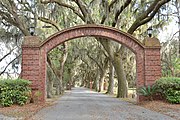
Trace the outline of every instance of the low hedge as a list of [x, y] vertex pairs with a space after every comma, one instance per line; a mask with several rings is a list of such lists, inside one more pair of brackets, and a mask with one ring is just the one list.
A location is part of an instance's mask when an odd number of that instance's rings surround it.
[[26, 80], [20, 79], [13, 80], [11, 79], [4, 79], [2, 80], [1, 78], [0, 83], [0, 105], [5, 106], [11, 106], [12, 104], [25, 105], [23, 104], [27, 103], [28, 99], [30, 98], [31, 92], [30, 88], [28, 87], [31, 83], [31, 82]]
[[163, 77], [156, 81], [155, 85], [160, 89], [160, 93], [166, 98], [168, 102], [173, 103], [178, 103], [176, 104], [180, 103], [180, 78], [174, 77]]

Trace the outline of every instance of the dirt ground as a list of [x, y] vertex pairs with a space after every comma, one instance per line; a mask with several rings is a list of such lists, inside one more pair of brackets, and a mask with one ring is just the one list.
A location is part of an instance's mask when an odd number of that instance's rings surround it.
[[144, 107], [153, 111], [160, 112], [158, 113], [164, 114], [173, 118], [177, 120], [180, 120], [180, 104], [171, 104], [164, 101], [146, 101], [148, 102], [144, 102], [140, 104], [139, 105], [143, 107]]
[[50, 104], [45, 103], [47, 104], [31, 104], [33, 103], [22, 106], [14, 105], [10, 107], [6, 107], [0, 108], [0, 113], [6, 116], [18, 118], [25, 119], [25, 120], [27, 119], [43, 108], [49, 105]]
[[[50, 105], [56, 104], [56, 99], [50, 99], [44, 104], [29, 104], [22, 106], [14, 105], [10, 107], [6, 107], [0, 108], [0, 113], [6, 116], [14, 117], [24, 119], [22, 120], [27, 120], [36, 113], [40, 110], [45, 107], [52, 106]], [[180, 120], [180, 104], [172, 104], [162, 101], [148, 101], [140, 104], [138, 105], [144, 107], [153, 111], [155, 111], [169, 116], [175, 119]]]
[[13, 105], [9, 107], [0, 107], [0, 114], [2, 114], [9, 117], [19, 118], [23, 120], [29, 120], [27, 119], [31, 117], [35, 114], [40, 110], [43, 108], [56, 104], [56, 100], [59, 98], [54, 98], [52, 99], [48, 99], [45, 104], [41, 103], [33, 103], [27, 104], [23, 106], [15, 105]]

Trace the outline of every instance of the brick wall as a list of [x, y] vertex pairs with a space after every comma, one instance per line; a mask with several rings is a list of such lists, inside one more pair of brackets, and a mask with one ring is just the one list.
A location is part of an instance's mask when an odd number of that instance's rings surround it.
[[161, 63], [160, 52], [160, 48], [148, 48], [146, 49], [145, 50], [145, 78], [146, 82], [145, 85], [152, 85], [155, 81], [156, 80], [160, 78], [161, 76]]
[[40, 65], [39, 60], [40, 62], [40, 57], [39, 48], [31, 48], [23, 47], [22, 52], [22, 78], [27, 79], [32, 81], [32, 86], [30, 86], [34, 89], [38, 89], [39, 85], [39, 81], [40, 77], [39, 75], [40, 67], [39, 67]]

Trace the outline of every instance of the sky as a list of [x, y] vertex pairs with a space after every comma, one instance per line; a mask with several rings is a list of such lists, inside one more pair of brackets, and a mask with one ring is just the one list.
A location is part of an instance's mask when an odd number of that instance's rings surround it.
[[[178, 31], [179, 29], [178, 30], [178, 25], [177, 21], [179, 21], [177, 17], [177, 14], [176, 14], [178, 10], [177, 10], [175, 6], [170, 4], [171, 10], [170, 11], [172, 15], [173, 16], [170, 16], [172, 20], [172, 22], [166, 27], [164, 27], [164, 30], [160, 32], [159, 37], [158, 35], [158, 40], [159, 38], [160, 42], [164, 42], [170, 39], [172, 39], [172, 35]], [[178, 0], [179, 4], [180, 6], [180, 0]], [[178, 36], [178, 34], [175, 35]], [[179, 9], [180, 11], [180, 8]]]
[[178, 32], [178, 25], [174, 19], [167, 27], [164, 27], [164, 30], [160, 31], [159, 35], [158, 36], [158, 40], [159, 38], [160, 42], [166, 42], [169, 38], [170, 40], [172, 36], [177, 30]]

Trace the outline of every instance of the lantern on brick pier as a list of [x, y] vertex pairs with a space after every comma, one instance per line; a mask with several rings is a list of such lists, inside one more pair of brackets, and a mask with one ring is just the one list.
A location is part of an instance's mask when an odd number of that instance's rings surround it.
[[148, 32], [149, 37], [152, 37], [152, 30], [153, 32], [152, 26], [147, 29], [147, 34]]

